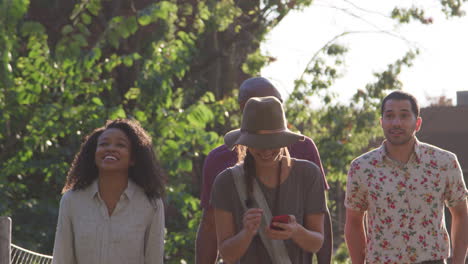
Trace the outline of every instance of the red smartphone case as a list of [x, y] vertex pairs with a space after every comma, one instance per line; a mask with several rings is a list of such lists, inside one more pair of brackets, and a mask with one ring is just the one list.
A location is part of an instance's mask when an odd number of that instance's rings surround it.
[[289, 223], [289, 215], [277, 215], [279, 216], [274, 216], [271, 221], [270, 226], [271, 229], [280, 230], [284, 230], [280, 228], [272, 225], [273, 221], [274, 222]]

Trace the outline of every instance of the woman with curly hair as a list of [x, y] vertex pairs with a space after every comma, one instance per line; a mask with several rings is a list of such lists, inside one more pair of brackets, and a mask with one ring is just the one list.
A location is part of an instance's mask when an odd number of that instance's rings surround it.
[[164, 207], [162, 201], [164, 190], [162, 175], [153, 150], [151, 138], [138, 122], [126, 119], [109, 120], [104, 127], [96, 129], [85, 138], [80, 150], [76, 155], [68, 173], [61, 200], [53, 254], [53, 263], [59, 264], [142, 263], [163, 263], [164, 235]]

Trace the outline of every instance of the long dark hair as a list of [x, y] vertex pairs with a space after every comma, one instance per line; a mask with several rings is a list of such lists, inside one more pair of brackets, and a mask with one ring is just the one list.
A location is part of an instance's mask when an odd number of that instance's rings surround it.
[[75, 156], [70, 169], [67, 175], [66, 182], [62, 190], [63, 193], [69, 190], [80, 190], [85, 188], [92, 184], [98, 177], [98, 169], [95, 163], [95, 154], [97, 146], [97, 141], [99, 137], [106, 129], [115, 128], [119, 129], [124, 132], [129, 139], [132, 147], [131, 154], [135, 164], [129, 168], [129, 178], [144, 190], [145, 194], [150, 198], [161, 198], [164, 194], [163, 174], [153, 149], [151, 137], [146, 132], [137, 121], [128, 119], [107, 120], [106, 126], [95, 129], [95, 130], [85, 137], [79, 151]]
[[238, 156], [238, 163], [242, 163], [243, 161], [243, 167], [246, 186], [247, 192], [247, 198], [248, 202], [252, 202], [253, 190], [253, 181], [256, 176], [256, 171], [255, 160], [251, 153], [247, 150], [247, 146], [237, 145], [236, 149]]

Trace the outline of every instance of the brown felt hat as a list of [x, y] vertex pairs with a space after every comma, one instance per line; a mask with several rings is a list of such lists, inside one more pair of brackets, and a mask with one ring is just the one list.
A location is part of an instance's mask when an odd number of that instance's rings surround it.
[[224, 138], [225, 143], [231, 150], [234, 146], [239, 145], [261, 149], [274, 149], [289, 146], [300, 140], [304, 140], [304, 136], [300, 134], [292, 132], [287, 128], [287, 123], [284, 111], [281, 102], [276, 98], [272, 96], [266, 97], [253, 97], [248, 100], [243, 111], [242, 121], [240, 129], [233, 130], [227, 133]]

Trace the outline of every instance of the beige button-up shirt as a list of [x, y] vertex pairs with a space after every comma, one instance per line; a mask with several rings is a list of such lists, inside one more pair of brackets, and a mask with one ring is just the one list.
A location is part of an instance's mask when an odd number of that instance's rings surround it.
[[163, 263], [164, 237], [164, 209], [161, 199], [155, 199], [151, 202], [139, 186], [129, 180], [128, 186], [120, 198], [111, 216], [109, 216], [107, 208], [99, 194], [97, 181], [85, 189], [76, 191], [69, 191], [64, 194], [61, 200], [53, 254], [53, 264], [150, 264]]
[[347, 188], [345, 203], [346, 207], [355, 210], [368, 212], [368, 230], [366, 259], [368, 263], [413, 263], [431, 260], [445, 259], [449, 257], [450, 247], [449, 239], [444, 220], [444, 202], [449, 206], [453, 206], [462, 201], [466, 201], [467, 191], [459, 164], [454, 154], [425, 143], [416, 142], [414, 153], [407, 164], [403, 164], [390, 159], [386, 154], [384, 144], [379, 148], [361, 156], [352, 162], [348, 175]]

